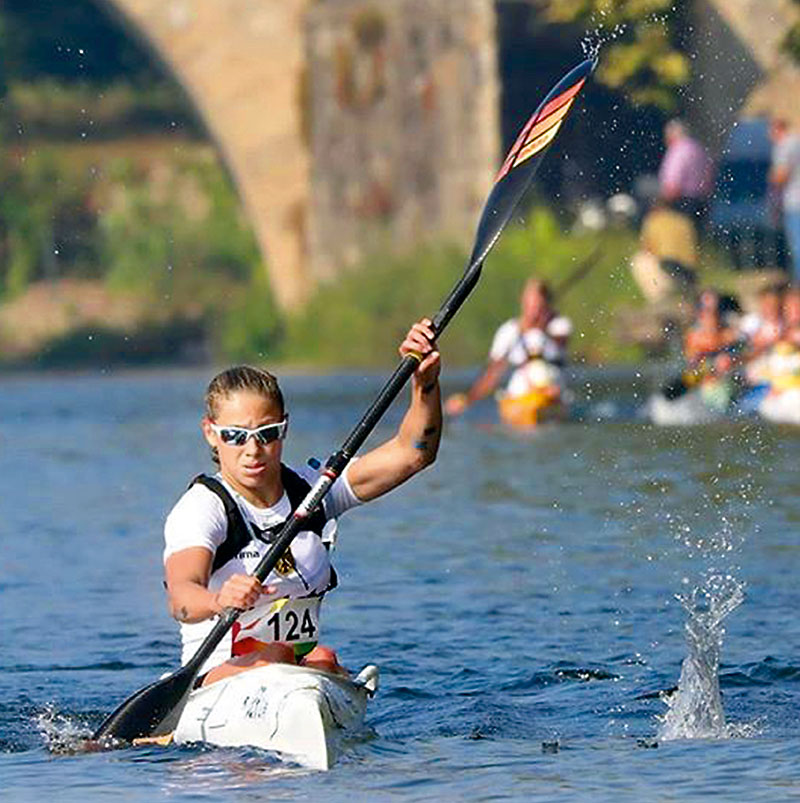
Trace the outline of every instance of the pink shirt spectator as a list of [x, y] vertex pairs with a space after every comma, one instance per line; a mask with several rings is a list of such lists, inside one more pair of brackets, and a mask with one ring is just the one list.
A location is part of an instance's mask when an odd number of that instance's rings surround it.
[[670, 142], [660, 167], [658, 176], [662, 196], [669, 200], [682, 198], [705, 199], [710, 195], [713, 185], [713, 163], [703, 146], [689, 136], [683, 136]]

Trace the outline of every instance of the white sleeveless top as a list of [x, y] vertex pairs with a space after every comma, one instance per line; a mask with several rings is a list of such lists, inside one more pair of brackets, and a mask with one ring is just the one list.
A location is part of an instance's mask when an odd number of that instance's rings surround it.
[[[283, 641], [299, 645], [319, 640], [319, 595], [327, 589], [331, 574], [329, 550], [335, 540], [336, 516], [361, 503], [348, 484], [346, 471], [333, 485], [322, 503], [328, 520], [322, 538], [311, 531], [300, 531], [289, 546], [292, 560], [288, 563], [279, 562], [264, 584], [275, 588], [273, 595], [264, 595], [253, 609], [242, 613], [237, 622], [202, 667], [201, 673], [207, 672], [232, 656], [236, 642], [250, 637], [264, 642]], [[195, 484], [183, 494], [167, 517], [164, 530], [165, 541], [164, 562], [172, 555], [187, 548], [202, 547], [214, 554], [227, 537], [227, 519], [223, 503], [215, 493], [203, 485]], [[252, 574], [261, 559], [270, 550], [270, 544], [257, 538], [258, 534], [284, 522], [292, 512], [288, 497], [285, 493], [274, 506], [263, 508], [257, 507], [239, 495], [218, 473], [215, 478], [222, 483], [237, 503], [245, 521], [256, 537], [229, 561], [212, 573], [208, 585], [209, 591], [217, 591], [232, 574]], [[197, 623], [181, 623], [182, 664], [190, 659], [216, 622], [214, 617]], [[318, 468], [291, 469], [313, 485], [320, 472]]]

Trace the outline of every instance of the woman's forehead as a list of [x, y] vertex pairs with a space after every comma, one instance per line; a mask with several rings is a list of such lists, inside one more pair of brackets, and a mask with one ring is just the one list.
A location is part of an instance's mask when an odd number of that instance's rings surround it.
[[278, 420], [284, 416], [279, 404], [273, 399], [267, 396], [251, 390], [242, 389], [233, 391], [218, 398], [215, 412], [217, 418], [233, 416], [244, 416], [248, 418], [270, 418]]

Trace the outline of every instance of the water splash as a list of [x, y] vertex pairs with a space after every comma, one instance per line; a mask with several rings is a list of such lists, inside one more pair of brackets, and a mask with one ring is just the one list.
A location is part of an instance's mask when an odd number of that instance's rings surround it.
[[724, 633], [722, 622], [744, 599], [744, 585], [730, 575], [711, 574], [704, 583], [685, 596], [675, 595], [689, 615], [685, 628], [689, 653], [683, 662], [677, 691], [664, 699], [670, 710], [660, 719], [658, 738], [664, 740], [706, 738], [727, 738], [744, 735], [740, 727], [727, 725], [719, 685], [719, 665]]
[[[637, 25], [630, 20], [622, 19], [618, 13], [614, 13], [604, 8], [591, 10], [588, 21], [589, 27], [585, 32], [580, 43], [585, 58], [592, 59], [597, 59], [600, 51], [603, 46], [629, 35], [634, 35]], [[663, 12], [652, 12], [639, 21], [638, 25], [667, 25], [675, 9], [670, 9]]]
[[627, 29], [626, 25], [620, 23], [609, 29], [602, 21], [592, 20], [595, 27], [585, 32], [580, 44], [584, 58], [595, 60], [599, 58], [599, 53], [603, 46], [623, 36]]
[[68, 714], [61, 713], [54, 704], [48, 704], [44, 709], [34, 717], [35, 724], [48, 751], [55, 754], [72, 754], [89, 750], [90, 740], [92, 731], [89, 725]]

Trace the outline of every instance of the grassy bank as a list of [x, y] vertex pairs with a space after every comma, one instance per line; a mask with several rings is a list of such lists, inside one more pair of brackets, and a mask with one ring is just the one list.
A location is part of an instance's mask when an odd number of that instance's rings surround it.
[[[460, 276], [466, 262], [467, 252], [455, 246], [429, 245], [406, 257], [374, 256], [333, 283], [321, 285], [300, 314], [281, 316], [271, 295], [267, 275], [235, 213], [235, 205], [227, 191], [208, 189], [198, 197], [211, 197], [211, 204], [199, 203], [195, 221], [187, 217], [186, 208], [154, 200], [147, 187], [126, 182], [126, 201], [100, 215], [104, 227], [103, 274], [82, 283], [63, 279], [31, 285], [27, 293], [0, 306], [0, 362], [46, 366], [180, 361], [212, 358], [220, 362], [288, 363], [316, 370], [346, 367], [378, 367], [393, 363], [400, 340], [412, 321], [435, 312]], [[441, 346], [449, 365], [472, 365], [483, 361], [496, 328], [517, 313], [520, 288], [531, 275], [550, 282], [557, 308], [573, 320], [572, 356], [574, 361], [596, 364], [640, 362], [647, 354], [647, 346], [632, 332], [636, 327], [660, 331], [655, 311], [647, 307], [630, 274], [629, 260], [637, 245], [637, 233], [626, 226], [588, 233], [570, 232], [547, 207], [539, 206], [508, 228], [485, 264], [482, 279], [442, 338]], [[737, 275], [722, 265], [721, 257], [710, 252], [701, 276], [703, 284], [736, 291]], [[188, 174], [197, 179], [196, 164]]]
[[[616, 362], [640, 359], [642, 350], [621, 340], [615, 321], [618, 310], [643, 303], [630, 275], [626, 262], [635, 245], [635, 235], [627, 230], [608, 230], [599, 235], [564, 233], [552, 213], [540, 206], [529, 213], [526, 224], [512, 224], [486, 262], [480, 282], [441, 341], [449, 362], [464, 365], [483, 361], [496, 326], [517, 313], [520, 289], [527, 278], [534, 276], [547, 280], [555, 291], [557, 307], [572, 318], [575, 325], [574, 352], [578, 358], [594, 362]], [[343, 364], [366, 366], [382, 365], [394, 358], [397, 344], [413, 319], [433, 314], [463, 271], [467, 253], [456, 248], [429, 247], [405, 259], [373, 258], [358, 270], [342, 277], [335, 285], [321, 287], [302, 314], [287, 321], [285, 338], [274, 356], [320, 366]]]

